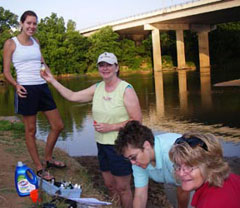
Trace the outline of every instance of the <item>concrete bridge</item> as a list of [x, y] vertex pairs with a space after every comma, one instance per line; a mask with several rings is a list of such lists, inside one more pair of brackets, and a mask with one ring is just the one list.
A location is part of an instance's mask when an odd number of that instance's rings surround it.
[[187, 3], [170, 7], [123, 19], [111, 22], [101, 25], [81, 30], [79, 32], [85, 36], [89, 36], [103, 27], [107, 26], [111, 26], [113, 30], [118, 33], [123, 37], [131, 38], [137, 43], [143, 40], [147, 35], [152, 34], [153, 55], [154, 67], [154, 71], [162, 71], [162, 65], [160, 35], [160, 31], [172, 30], [176, 30], [176, 37], [177, 59], [179, 69], [187, 67], [186, 66], [183, 30], [190, 30], [197, 33], [198, 37], [199, 55], [200, 70], [204, 71], [204, 68], [210, 68], [209, 46], [208, 33], [216, 28], [215, 25], [220, 23], [224, 23], [238, 21], [240, 20], [240, 0], [196, 0]]

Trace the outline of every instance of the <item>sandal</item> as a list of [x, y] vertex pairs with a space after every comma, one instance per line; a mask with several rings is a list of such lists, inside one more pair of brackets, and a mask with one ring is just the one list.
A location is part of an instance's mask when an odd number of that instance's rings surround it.
[[49, 174], [49, 172], [45, 171], [42, 169], [41, 169], [37, 171], [37, 176], [44, 180], [49, 181], [51, 181], [55, 179], [54, 177]]
[[49, 168], [53, 167], [54, 168], [61, 168], [59, 169], [64, 168], [66, 167], [66, 163], [65, 165], [63, 162], [52, 159], [53, 160], [47, 161], [46, 162], [46, 167]]

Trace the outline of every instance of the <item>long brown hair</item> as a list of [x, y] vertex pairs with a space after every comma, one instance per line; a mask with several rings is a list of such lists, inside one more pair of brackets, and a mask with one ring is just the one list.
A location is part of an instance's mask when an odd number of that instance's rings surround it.
[[25, 20], [26, 20], [27, 16], [32, 16], [36, 17], [37, 20], [38, 18], [35, 12], [34, 12], [30, 10], [27, 11], [25, 11], [22, 15], [20, 19], [20, 20], [23, 24]]

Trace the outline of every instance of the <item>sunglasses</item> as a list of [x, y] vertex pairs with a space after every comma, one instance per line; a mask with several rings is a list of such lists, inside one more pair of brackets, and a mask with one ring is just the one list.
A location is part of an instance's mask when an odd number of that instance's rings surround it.
[[182, 137], [181, 137], [177, 139], [176, 140], [174, 144], [180, 144], [185, 142], [189, 144], [190, 147], [194, 147], [199, 146], [205, 150], [208, 151], [208, 148], [205, 142], [200, 139], [196, 137], [185, 138], [183, 135]]

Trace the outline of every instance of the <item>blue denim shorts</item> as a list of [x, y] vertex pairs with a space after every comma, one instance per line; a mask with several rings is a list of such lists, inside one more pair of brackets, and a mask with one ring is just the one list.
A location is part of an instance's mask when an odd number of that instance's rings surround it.
[[49, 89], [47, 84], [43, 84], [39, 85], [23, 85], [23, 86], [27, 91], [27, 98], [23, 98], [19, 97], [15, 92], [15, 113], [23, 115], [36, 115], [38, 111], [47, 111], [51, 110], [56, 109], [56, 105], [54, 101], [51, 93]]
[[98, 158], [99, 162], [100, 170], [104, 172], [106, 171], [110, 171], [114, 176], [126, 176], [132, 174], [132, 166], [130, 162], [125, 159], [122, 155], [117, 154], [116, 149], [115, 151], [114, 145], [109, 145], [101, 144], [97, 143], [98, 153]]

